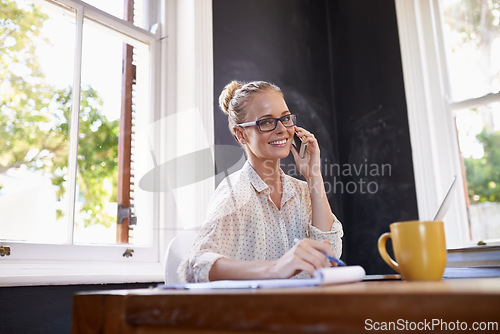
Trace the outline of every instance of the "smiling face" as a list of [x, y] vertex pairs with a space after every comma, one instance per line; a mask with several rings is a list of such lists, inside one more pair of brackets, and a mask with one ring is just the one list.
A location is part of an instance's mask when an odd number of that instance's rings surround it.
[[[277, 126], [273, 131], [265, 132], [260, 132], [257, 126], [252, 126], [244, 128], [239, 127], [235, 127], [235, 132], [240, 142], [245, 146], [248, 158], [253, 165], [261, 164], [268, 160], [277, 160], [287, 157], [289, 154], [295, 127], [286, 127], [279, 121]], [[275, 91], [269, 90], [258, 94], [251, 99], [245, 108], [246, 116], [245, 122], [250, 122], [268, 118], [278, 118], [290, 113], [282, 95]]]

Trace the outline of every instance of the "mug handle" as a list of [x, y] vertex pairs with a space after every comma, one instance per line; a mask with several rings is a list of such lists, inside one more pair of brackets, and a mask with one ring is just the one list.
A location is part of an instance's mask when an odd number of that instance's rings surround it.
[[397, 262], [393, 259], [390, 256], [387, 252], [386, 247], [386, 245], [387, 239], [391, 238], [391, 233], [388, 232], [381, 235], [378, 241], [378, 249], [381, 256], [384, 261], [393, 269], [397, 272], [399, 273], [399, 266]]

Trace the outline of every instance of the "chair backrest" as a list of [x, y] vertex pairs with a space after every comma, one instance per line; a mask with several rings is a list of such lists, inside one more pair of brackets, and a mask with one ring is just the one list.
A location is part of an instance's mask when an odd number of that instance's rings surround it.
[[190, 250], [195, 240], [197, 235], [197, 231], [181, 231], [172, 239], [167, 248], [165, 259], [165, 283], [170, 285], [179, 283], [177, 273], [177, 269], [183, 259]]

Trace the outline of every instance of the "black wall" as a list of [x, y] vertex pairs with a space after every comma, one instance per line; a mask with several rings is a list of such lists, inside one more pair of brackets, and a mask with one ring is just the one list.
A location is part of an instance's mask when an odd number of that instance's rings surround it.
[[12, 334], [25, 333], [34, 334], [38, 333], [43, 334], [63, 334], [71, 333], [73, 299], [73, 295], [77, 292], [118, 289], [128, 289], [147, 288], [152, 285], [156, 286], [156, 284], [124, 284], [90, 285], [50, 286], [18, 287], [0, 287], [0, 334]]
[[[299, 124], [315, 134], [321, 147], [325, 184], [330, 203], [334, 212], [343, 223], [345, 235], [343, 239], [344, 252], [342, 257], [348, 264], [361, 264], [369, 274], [392, 272], [378, 255], [376, 243], [378, 238], [394, 221], [418, 218], [409, 132], [394, 0], [328, 0], [323, 1], [301, 0], [213, 0], [214, 21], [215, 119], [215, 145], [237, 145], [227, 129], [227, 118], [217, 107], [218, 96], [226, 84], [232, 80], [263, 80], [272, 82], [281, 87], [290, 110], [299, 114]], [[285, 172], [293, 173], [291, 156], [281, 162]], [[220, 149], [215, 160], [222, 165], [225, 158]]]

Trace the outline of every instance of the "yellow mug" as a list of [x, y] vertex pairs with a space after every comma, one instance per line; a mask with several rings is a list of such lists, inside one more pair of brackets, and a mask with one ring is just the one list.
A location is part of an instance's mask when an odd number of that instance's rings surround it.
[[[406, 221], [404, 222], [397, 222], [390, 224], [390, 233], [385, 233], [381, 235], [378, 241], [378, 249], [381, 256], [385, 262], [402, 276], [405, 280], [440, 280], [443, 275], [447, 259], [447, 253], [444, 230], [444, 225], [442, 221]], [[387, 252], [386, 247], [386, 241], [391, 237], [394, 253], [396, 260], [392, 259]]]

